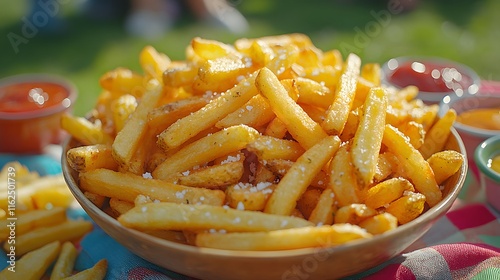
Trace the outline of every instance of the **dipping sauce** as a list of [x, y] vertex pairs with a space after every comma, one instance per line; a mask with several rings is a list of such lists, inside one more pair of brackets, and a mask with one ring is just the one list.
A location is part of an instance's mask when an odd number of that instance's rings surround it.
[[407, 61], [399, 63], [395, 61], [389, 61], [389, 67], [392, 71], [388, 78], [391, 83], [402, 88], [411, 85], [418, 87], [420, 91], [429, 92], [448, 92], [460, 90], [466, 90], [473, 82], [472, 78], [461, 72], [453, 66], [439, 63], [420, 61]]
[[56, 83], [44, 82], [24, 82], [0, 87], [0, 113], [18, 113], [43, 110], [62, 105], [67, 108], [72, 102], [68, 99], [68, 89]]
[[482, 129], [493, 130], [500, 130], [500, 108], [482, 108], [480, 109], [474, 109], [463, 112], [457, 115], [456, 121], [465, 125], [466, 125]]
[[500, 154], [495, 155], [497, 156], [493, 156], [493, 158], [489, 159], [487, 166], [496, 172], [499, 173], [500, 173]]

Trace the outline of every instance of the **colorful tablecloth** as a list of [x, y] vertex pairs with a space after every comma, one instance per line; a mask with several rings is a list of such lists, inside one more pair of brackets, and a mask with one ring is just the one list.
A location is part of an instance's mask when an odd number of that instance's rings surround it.
[[[362, 273], [345, 278], [348, 279], [479, 279], [500, 279], [500, 214], [484, 202], [484, 195], [478, 184], [472, 167], [463, 189], [457, 201], [451, 210], [444, 216], [438, 220], [430, 230], [400, 255], [376, 267]], [[137, 256], [115, 241], [96, 225], [93, 230], [82, 239], [79, 244], [80, 253], [75, 266], [75, 270], [83, 270], [92, 266], [100, 259], [105, 258], [109, 261], [108, 272], [106, 279], [111, 280], [119, 279], [142, 280], [156, 279], [194, 280], [192, 278], [164, 269], [148, 262]], [[42, 156], [24, 156], [0, 155], [0, 166], [12, 160], [18, 160], [32, 170], [37, 170], [41, 175], [61, 173], [57, 152], [57, 148]], [[482, 93], [500, 93], [500, 82], [483, 82]], [[69, 215], [73, 218], [89, 219], [85, 212], [79, 208], [69, 210]], [[0, 255], [0, 269], [5, 268], [7, 259], [5, 255]]]

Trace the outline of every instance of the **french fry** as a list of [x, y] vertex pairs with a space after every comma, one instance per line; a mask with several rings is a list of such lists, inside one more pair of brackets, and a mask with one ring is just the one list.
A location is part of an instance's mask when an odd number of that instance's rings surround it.
[[372, 88], [367, 97], [364, 107], [364, 111], [360, 119], [358, 128], [352, 142], [351, 152], [352, 162], [355, 168], [356, 173], [360, 180], [360, 185], [365, 187], [371, 184], [374, 176], [382, 142], [383, 132], [384, 134], [385, 119], [387, 107], [387, 99], [385, 90], [382, 88]]
[[287, 132], [287, 128], [285, 124], [280, 119], [276, 117], [268, 124], [265, 130], [264, 135], [271, 136], [277, 138], [283, 138]]
[[154, 178], [163, 179], [167, 179], [180, 172], [184, 172], [195, 166], [204, 164], [216, 159], [219, 155], [229, 153], [240, 150], [256, 138], [260, 134], [254, 129], [244, 125], [239, 125], [228, 128], [207, 136], [182, 148], [164, 161], [152, 173]]
[[340, 144], [340, 139], [336, 136], [329, 136], [324, 138], [318, 143], [301, 155], [286, 174], [280, 181], [268, 201], [264, 210], [266, 213], [286, 215], [290, 215], [296, 205], [296, 202], [304, 192], [318, 172], [323, 168], [337, 150]]
[[323, 247], [339, 245], [358, 239], [368, 238], [372, 236], [363, 229], [355, 225], [343, 224], [336, 224], [329, 226], [308, 227], [264, 232], [228, 233], [224, 234], [216, 233], [201, 233], [196, 236], [196, 245], [202, 247], [208, 247], [229, 250], [251, 250], [256, 251], [281, 250], [305, 248], [316, 247]]
[[178, 185], [160, 180], [146, 178], [134, 174], [117, 172], [105, 169], [98, 169], [91, 171], [82, 173], [80, 179], [80, 188], [84, 191], [88, 191], [106, 197], [114, 197], [123, 201], [134, 202], [135, 198], [140, 194], [146, 195], [152, 199], [157, 199], [161, 201], [165, 201], [194, 204], [198, 203], [218, 205], [222, 205], [224, 201], [224, 192], [219, 190], [212, 190], [200, 188], [194, 188]]
[[346, 61], [338, 86], [334, 95], [334, 99], [332, 103], [329, 107], [326, 113], [326, 117], [322, 125], [323, 129], [329, 134], [341, 134], [348, 117], [355, 96], [357, 80], [360, 72], [361, 60], [356, 54], [349, 54]]
[[255, 211], [243, 211], [225, 207], [205, 205], [194, 205], [180, 204], [165, 202], [151, 203], [141, 205], [134, 208], [119, 217], [118, 221], [125, 226], [138, 229], [161, 230], [187, 230], [191, 231], [214, 230], [218, 231], [223, 230], [228, 232], [241, 231], [266, 231], [289, 228], [311, 226], [310, 222], [300, 218], [269, 214]]
[[125, 94], [114, 100], [111, 104], [111, 111], [113, 116], [113, 120], [115, 127], [115, 131], [118, 132], [122, 130], [126, 122], [137, 107], [137, 99], [133, 95], [129, 94]]
[[311, 213], [308, 220], [312, 222], [317, 225], [328, 225], [333, 223], [334, 218], [334, 212], [336, 208], [333, 189], [327, 188], [321, 194], [319, 198], [315, 207]]
[[[60, 207], [56, 207], [51, 209], [46, 210], [44, 209], [34, 210], [24, 213], [18, 215], [15, 224], [15, 231], [16, 235], [21, 235], [30, 231], [36, 228], [55, 225], [64, 222], [66, 219], [66, 213], [64, 208]], [[9, 220], [0, 220], [0, 241], [5, 241], [9, 236], [10, 229], [8, 226], [10, 222]]]
[[130, 94], [136, 97], [141, 97], [144, 92], [144, 76], [137, 73], [127, 68], [119, 67], [106, 73], [100, 78], [99, 82], [102, 88], [117, 95]]
[[103, 131], [100, 121], [92, 122], [82, 117], [78, 117], [70, 115], [66, 113], [61, 116], [61, 127], [65, 130], [69, 132], [73, 137], [85, 145], [100, 144], [110, 144], [112, 141], [111, 136]]
[[391, 214], [386, 212], [387, 213], [382, 213], [368, 218], [360, 222], [359, 226], [365, 229], [369, 233], [373, 235], [377, 235], [395, 229], [398, 225], [398, 221], [396, 217]]
[[275, 116], [269, 105], [263, 96], [259, 95], [255, 95], [242, 107], [231, 113], [215, 124], [215, 126], [221, 128], [225, 128], [236, 125], [243, 124], [253, 127], [260, 127], [270, 122]]
[[38, 280], [42, 278], [49, 267], [57, 257], [59, 253], [61, 246], [59, 241], [55, 241], [50, 243], [49, 243], [44, 246], [30, 252], [23, 256], [16, 262], [15, 271], [9, 270], [9, 266], [0, 272], [0, 279], [13, 280], [17, 279], [30, 280]]
[[343, 144], [339, 149], [333, 158], [330, 164], [329, 175], [329, 182], [328, 187], [332, 189], [335, 195], [335, 199], [337, 202], [339, 207], [347, 206], [353, 203], [359, 203], [360, 199], [356, 190], [358, 189], [357, 180], [351, 160], [349, 149], [349, 144]]
[[335, 212], [334, 220], [335, 224], [349, 223], [350, 224], [357, 225], [363, 221], [378, 214], [378, 213], [375, 209], [371, 208], [364, 204], [353, 203], [349, 205], [341, 207]]
[[381, 82], [381, 72], [380, 65], [377, 63], [367, 63], [361, 67], [361, 71], [360, 76], [366, 79], [372, 83], [376, 86], [380, 86]]
[[413, 220], [421, 214], [424, 210], [426, 198], [423, 194], [414, 192], [408, 191], [400, 198], [393, 202], [389, 204], [385, 211], [391, 214], [397, 218], [399, 224], [405, 224]]
[[314, 210], [319, 200], [322, 193], [322, 189], [317, 188], [313, 188], [309, 187], [303, 194], [297, 202], [297, 208], [303, 216], [308, 220], [311, 215], [311, 214]]
[[63, 279], [72, 280], [101, 280], [105, 278], [107, 271], [108, 263], [106, 259], [101, 259], [92, 267], [65, 278]]
[[255, 81], [256, 86], [261, 94], [263, 94], [268, 100], [274, 112], [286, 126], [290, 134], [306, 149], [311, 147], [322, 139], [326, 137], [327, 135], [318, 124], [311, 119], [304, 111], [288, 94], [275, 75], [268, 68], [262, 68], [259, 73]]
[[113, 197], [111, 199], [110, 197], [109, 204], [110, 208], [116, 212], [117, 214], [116, 216], [123, 214], [134, 207], [135, 206], [134, 203], [126, 201], [123, 201]]
[[72, 274], [74, 267], [75, 262], [78, 255], [78, 252], [76, 248], [73, 243], [68, 241], [63, 243], [61, 248], [60, 253], [52, 269], [50, 276], [50, 280], [59, 280], [64, 279]]
[[128, 164], [131, 160], [143, 136], [146, 132], [147, 126], [147, 120], [148, 112], [155, 107], [162, 94], [162, 92], [158, 86], [159, 85], [151, 85], [147, 92], [145, 93], [136, 109], [121, 131], [116, 136], [112, 145], [112, 151], [113, 157], [122, 168], [128, 170]]
[[424, 128], [422, 124], [415, 121], [410, 121], [405, 123], [398, 127], [398, 128], [402, 133], [408, 137], [411, 144], [417, 149], [418, 149], [422, 146], [424, 142], [425, 132]]
[[273, 191], [274, 187], [271, 183], [262, 182], [255, 185], [239, 183], [228, 187], [225, 192], [226, 194], [226, 199], [230, 207], [241, 210], [258, 211], [263, 210], [270, 195]]
[[[249, 101], [253, 96], [258, 93], [254, 85], [255, 73], [248, 78], [243, 80], [234, 87], [213, 100], [204, 107], [183, 118], [179, 119], [165, 130], [159, 135], [157, 144], [165, 151], [178, 147], [185, 142], [200, 132], [211, 127], [224, 117], [229, 113], [235, 111]], [[189, 130], [185, 129], [189, 126]]]
[[155, 79], [159, 81], [159, 82], [163, 82], [163, 73], [168, 67], [171, 62], [170, 58], [164, 54], [157, 51], [153, 46], [147, 45], [141, 51], [139, 55], [139, 60], [141, 67], [146, 75]]
[[[286, 174], [290, 169], [294, 163], [293, 161], [278, 159], [267, 160], [263, 161], [266, 167], [267, 168], [280, 178], [286, 175]], [[328, 176], [324, 170], [320, 170], [314, 177], [310, 183], [310, 186], [323, 189], [327, 186], [328, 180]]]
[[105, 168], [115, 170], [117, 171], [118, 165], [112, 156], [112, 150], [111, 146], [103, 144], [97, 144], [95, 145], [91, 145], [81, 146], [69, 149], [66, 155], [69, 166], [78, 172], [84, 172], [100, 168]]
[[385, 180], [369, 188], [366, 195], [364, 203], [369, 207], [376, 209], [388, 205], [395, 200], [401, 197], [405, 191], [415, 191], [414, 187], [408, 180], [404, 178], [399, 177]]
[[251, 152], [255, 153], [260, 160], [266, 160], [277, 159], [290, 160], [294, 161], [301, 155], [304, 153], [304, 149], [297, 142], [273, 137], [269, 136], [260, 136], [253, 141], [248, 144], [246, 148]]
[[243, 175], [244, 171], [244, 163], [240, 161], [231, 162], [205, 167], [191, 171], [181, 172], [181, 174], [176, 177], [175, 182], [178, 184], [193, 187], [213, 189], [223, 188], [229, 185], [238, 183]]
[[391, 125], [386, 125], [382, 142], [398, 159], [399, 164], [404, 171], [407, 177], [413, 184], [416, 190], [424, 195], [427, 203], [432, 207], [440, 201], [442, 197], [441, 191], [435, 179], [434, 173], [429, 164], [418, 150], [415, 149], [403, 134]]
[[440, 186], [444, 181], [457, 172], [462, 165], [464, 161], [464, 156], [458, 152], [453, 150], [446, 150], [438, 152], [431, 155], [427, 160], [433, 171], [435, 176], [436, 182]]
[[433, 154], [439, 151], [443, 150], [445, 144], [447, 139], [451, 132], [450, 128], [451, 128], [456, 118], [456, 114], [455, 110], [451, 109], [445, 113], [445, 115], [436, 122], [425, 135], [424, 143], [422, 145], [419, 150], [424, 158], [425, 159], [429, 158]]
[[333, 92], [327, 87], [319, 82], [301, 77], [298, 77], [293, 80], [295, 80], [295, 84], [299, 93], [298, 103], [302, 103], [316, 106], [321, 107], [325, 109], [332, 103], [333, 99]]
[[[38, 228], [17, 237], [16, 240], [16, 254], [20, 256], [55, 241], [59, 241], [61, 242], [77, 240], [90, 231], [93, 227], [91, 222], [82, 220], [69, 220], [56, 225]], [[8, 243], [4, 243], [3, 248], [7, 251], [10, 245]]]

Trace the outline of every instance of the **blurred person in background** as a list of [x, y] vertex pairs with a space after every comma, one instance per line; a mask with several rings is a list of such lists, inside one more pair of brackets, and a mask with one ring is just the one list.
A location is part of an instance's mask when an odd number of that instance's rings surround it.
[[167, 32], [172, 27], [182, 14], [182, 10], [185, 9], [192, 13], [195, 18], [199, 21], [220, 26], [236, 34], [244, 33], [248, 28], [248, 24], [245, 18], [237, 9], [232, 6], [225, 0], [189, 0], [185, 1], [165, 0], [131, 0], [131, 8], [125, 22], [125, 27], [127, 32], [132, 35], [152, 39], [158, 37]]

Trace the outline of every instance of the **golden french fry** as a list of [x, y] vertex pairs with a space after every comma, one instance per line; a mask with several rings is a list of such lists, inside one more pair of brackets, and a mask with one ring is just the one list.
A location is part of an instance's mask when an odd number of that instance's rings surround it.
[[225, 128], [236, 125], [243, 124], [253, 127], [260, 127], [270, 122], [275, 116], [270, 106], [262, 95], [254, 95], [245, 105], [233, 112], [229, 114], [221, 120], [214, 125], [220, 128]]
[[268, 201], [264, 211], [268, 213], [286, 215], [290, 215], [296, 205], [296, 202], [305, 191], [313, 179], [331, 158], [338, 148], [340, 144], [340, 139], [336, 136], [327, 136], [299, 157], [290, 169], [280, 181]]
[[365, 229], [369, 233], [373, 235], [378, 235], [396, 228], [398, 225], [398, 221], [396, 217], [391, 214], [386, 212], [387, 213], [382, 213], [368, 218], [360, 222], [359, 226]]
[[386, 125], [382, 142], [398, 159], [398, 163], [404, 171], [406, 176], [413, 184], [416, 190], [424, 195], [427, 203], [432, 207], [440, 201], [442, 197], [441, 191], [435, 179], [434, 173], [429, 164], [424, 158], [420, 152], [414, 148], [405, 136], [396, 128], [390, 125]]
[[84, 196], [88, 199], [95, 205], [100, 208], [102, 208], [104, 204], [107, 200], [107, 197], [97, 194], [88, 191], [84, 191]]
[[66, 155], [69, 166], [78, 172], [84, 172], [100, 168], [105, 168], [115, 170], [117, 171], [118, 165], [112, 156], [112, 151], [111, 146], [103, 144], [97, 144], [91, 145], [81, 146], [69, 149]]
[[398, 128], [402, 133], [408, 137], [411, 144], [417, 149], [418, 149], [423, 145], [424, 141], [425, 133], [424, 128], [422, 124], [415, 121], [410, 121], [405, 123], [404, 123], [400, 126]]
[[61, 248], [60, 253], [52, 269], [50, 276], [50, 280], [59, 280], [64, 279], [72, 274], [74, 267], [75, 262], [78, 255], [78, 251], [72, 242], [67, 241], [63, 243]]
[[134, 207], [135, 206], [134, 203], [117, 199], [113, 197], [109, 199], [109, 205], [111, 209], [117, 213], [117, 216], [123, 214]]
[[334, 219], [334, 212], [336, 208], [333, 189], [327, 188], [321, 194], [319, 198], [315, 207], [311, 213], [308, 220], [312, 222], [317, 225], [325, 225], [332, 224]]
[[333, 224], [335, 225], [312, 227], [307, 227], [282, 230], [278, 230], [267, 232], [258, 232], [228, 233], [224, 234], [218, 233], [201, 233], [196, 236], [196, 245], [202, 247], [208, 247], [229, 250], [253, 250], [257, 251], [293, 249], [315, 247], [323, 247], [339, 245], [358, 239], [368, 238], [373, 236], [357, 226], [348, 224]]
[[12, 230], [15, 229], [15, 235], [21, 235], [30, 231], [36, 228], [55, 225], [64, 222], [66, 219], [66, 212], [64, 208], [60, 207], [56, 207], [48, 210], [42, 209], [29, 211], [18, 215], [16, 221], [14, 222], [7, 220], [0, 220], [0, 241], [5, 241], [8, 237], [14, 233]]
[[425, 206], [426, 198], [423, 194], [414, 192], [408, 191], [400, 198], [393, 202], [389, 204], [385, 211], [391, 214], [397, 218], [399, 224], [405, 224], [413, 220], [420, 215], [423, 211]]
[[[63, 242], [76, 240], [80, 238], [91, 230], [93, 226], [91, 222], [82, 220], [67, 220], [65, 222], [51, 226], [41, 227], [24, 234], [16, 237], [16, 255], [21, 256], [29, 252], [52, 242], [57, 241]], [[3, 246], [4, 250], [8, 251], [10, 245], [6, 242]]]
[[360, 76], [366, 79], [372, 83], [376, 86], [380, 86], [381, 82], [381, 69], [379, 64], [377, 63], [367, 63], [361, 67], [361, 71]]
[[245, 76], [253, 70], [249, 67], [253, 66], [251, 62], [248, 58], [243, 58], [238, 55], [227, 55], [227, 56], [206, 60], [200, 66], [198, 70], [198, 75], [195, 79], [193, 86], [193, 89], [197, 92], [204, 93], [208, 91], [219, 92], [225, 91], [231, 88], [236, 84], [237, 84], [240, 78]]
[[387, 178], [392, 174], [393, 174], [395, 168], [397, 164], [397, 159], [394, 154], [393, 154], [389, 152], [384, 152], [379, 155], [378, 160], [377, 167], [376, 171], [374, 175], [374, 182], [380, 182]]
[[28, 280], [38, 280], [42, 278], [49, 267], [58, 256], [61, 246], [59, 241], [56, 241], [49, 243], [44, 246], [30, 252], [23, 256], [19, 260], [15, 262], [15, 266], [8, 266], [0, 272], [0, 279], [13, 280], [19, 279]]
[[198, 68], [193, 65], [189, 63], [182, 63], [175, 61], [170, 64], [175, 64], [174, 66], [170, 65], [167, 70], [163, 73], [163, 85], [174, 88], [192, 85], [198, 73]]
[[129, 94], [124, 94], [117, 99], [111, 102], [111, 109], [113, 117], [113, 121], [115, 126], [115, 131], [118, 132], [122, 129], [132, 113], [134, 112], [137, 106], [137, 99], [133, 95]]
[[155, 107], [162, 94], [161, 88], [156, 85], [151, 85], [147, 92], [145, 93], [136, 109], [121, 131], [116, 136], [112, 145], [112, 151], [113, 157], [122, 168], [128, 171], [129, 163], [137, 149], [141, 140], [147, 129], [147, 120], [148, 112]]
[[348, 56], [335, 93], [333, 102], [329, 107], [326, 113], [326, 117], [322, 124], [323, 129], [329, 134], [341, 134], [346, 122], [353, 103], [356, 91], [356, 86], [360, 71], [361, 61], [357, 55], [350, 53]]
[[159, 81], [159, 82], [163, 82], [163, 73], [167, 68], [171, 61], [169, 57], [166, 55], [157, 51], [153, 46], [147, 45], [141, 51], [139, 55], [139, 61], [142, 68], [145, 74]]
[[174, 182], [178, 184], [192, 187], [196, 187], [213, 189], [222, 188], [232, 184], [238, 183], [243, 175], [244, 169], [244, 163], [241, 161], [234, 161], [201, 168], [191, 171], [186, 171], [177, 176]]
[[130, 94], [136, 97], [141, 97], [144, 92], [144, 76], [134, 72], [132, 70], [120, 67], [106, 73], [100, 78], [99, 82], [102, 88], [110, 92], [120, 95], [126, 94]]
[[268, 124], [265, 130], [264, 135], [271, 136], [277, 138], [283, 138], [287, 132], [287, 128], [284, 122], [280, 120], [280, 119], [276, 117]]
[[445, 144], [451, 132], [450, 130], [456, 118], [456, 114], [455, 110], [451, 109], [446, 112], [444, 116], [439, 119], [430, 129], [425, 135], [424, 143], [422, 145], [419, 149], [425, 159], [429, 158], [433, 154], [439, 151], [443, 150]]
[[378, 214], [378, 213], [375, 209], [371, 208], [364, 204], [353, 203], [349, 205], [341, 207], [335, 212], [334, 223], [337, 224], [342, 223], [346, 223], [350, 224], [357, 225], [364, 220], [365, 220]]
[[281, 159], [294, 161], [301, 155], [304, 153], [304, 149], [297, 142], [273, 137], [269, 136], [260, 136], [253, 141], [248, 144], [246, 148], [251, 152], [255, 153], [260, 160]]
[[299, 95], [297, 102], [317, 106], [326, 109], [332, 103], [333, 99], [333, 92], [327, 87], [319, 82], [310, 79], [299, 77], [294, 79]]
[[244, 125], [239, 125], [224, 129], [216, 133], [207, 136], [184, 147], [169, 157], [152, 172], [154, 178], [163, 179], [167, 179], [180, 172], [184, 172], [195, 166], [205, 164], [215, 159], [220, 155], [229, 153], [243, 149], [249, 143], [255, 139], [260, 134], [254, 129]]
[[196, 111], [189, 115], [176, 121], [158, 136], [158, 145], [165, 151], [178, 147], [191, 138], [200, 132], [213, 126], [220, 120], [225, 117], [228, 113], [233, 112], [242, 106], [258, 93], [254, 85], [255, 77], [254, 73], [248, 78], [244, 79], [234, 87], [213, 100], [201, 109]]
[[371, 187], [367, 190], [366, 195], [364, 202], [367, 206], [376, 209], [380, 207], [386, 206], [395, 200], [401, 197], [405, 191], [415, 191], [413, 185], [405, 178], [398, 177], [385, 180]]
[[328, 187], [332, 189], [335, 195], [335, 199], [337, 202], [339, 207], [347, 206], [353, 203], [359, 203], [360, 199], [356, 190], [358, 189], [357, 180], [351, 160], [351, 156], [349, 150], [349, 144], [343, 144], [339, 149], [333, 158], [330, 164], [329, 175], [329, 182]]
[[107, 273], [107, 270], [108, 264], [106, 259], [101, 259], [92, 267], [85, 270], [79, 272], [71, 276], [65, 278], [63, 279], [72, 280], [100, 280], [104, 279]]
[[308, 220], [310, 216], [317, 204], [322, 193], [322, 190], [318, 188], [308, 188], [303, 194], [297, 202], [297, 208], [303, 216]]
[[464, 156], [458, 152], [453, 150], [446, 150], [438, 152], [431, 155], [427, 160], [433, 171], [435, 176], [436, 181], [438, 185], [442, 184], [445, 180], [457, 172], [462, 165], [464, 161]]
[[327, 135], [317, 123], [313, 121], [295, 101], [290, 97], [276, 76], [268, 68], [262, 68], [259, 73], [255, 81], [256, 86], [261, 94], [263, 94], [268, 100], [274, 112], [286, 126], [290, 134], [306, 149], [311, 147], [322, 139], [326, 137]]
[[118, 220], [122, 225], [136, 229], [165, 230], [187, 230], [191, 231], [212, 230], [223, 230], [228, 232], [241, 231], [266, 231], [289, 228], [311, 226], [310, 222], [300, 218], [269, 214], [256, 211], [243, 211], [226, 207], [206, 205], [194, 205], [180, 204], [165, 202], [158, 203], [150, 203], [137, 206], [119, 217]]
[[240, 55], [233, 46], [214, 40], [202, 39], [204, 38], [196, 37], [191, 40], [191, 45], [192, 49], [196, 55], [204, 60], [211, 60], [223, 57], [230, 55]]
[[255, 185], [239, 183], [228, 187], [225, 192], [226, 194], [226, 199], [230, 207], [241, 210], [258, 211], [263, 210], [270, 195], [273, 191], [274, 187], [271, 183], [263, 182]]
[[84, 145], [101, 144], [110, 144], [112, 141], [111, 136], [103, 131], [101, 124], [99, 121], [94, 122], [94, 123], [82, 117], [77, 117], [66, 113], [61, 116], [61, 127]]
[[134, 174], [117, 172], [105, 169], [98, 169], [91, 171], [82, 173], [80, 179], [80, 187], [83, 191], [87, 191], [107, 197], [114, 197], [124, 201], [133, 202], [138, 195], [142, 194], [148, 196], [152, 199], [156, 199], [160, 201], [169, 201], [179, 203], [183, 203], [194, 204], [198, 203], [218, 205], [222, 205], [224, 201], [224, 192], [219, 190], [212, 190], [200, 188], [195, 188], [178, 185], [160, 180], [147, 178]]
[[364, 111], [360, 118], [359, 125], [353, 139], [351, 150], [352, 163], [362, 186], [366, 187], [371, 184], [375, 173], [383, 137], [385, 123], [385, 119], [387, 107], [387, 94], [383, 88], [372, 88], [367, 97], [364, 107]]

